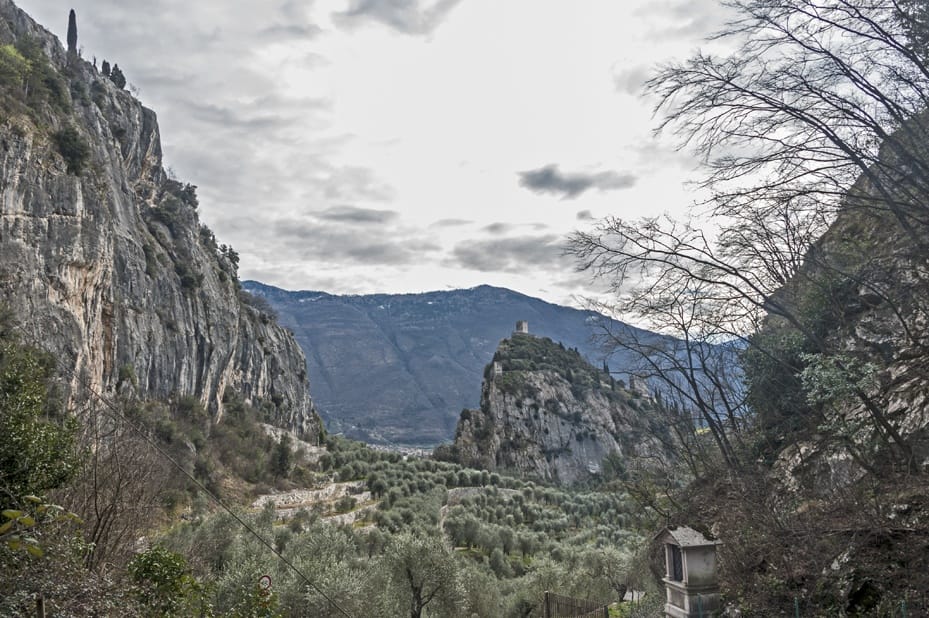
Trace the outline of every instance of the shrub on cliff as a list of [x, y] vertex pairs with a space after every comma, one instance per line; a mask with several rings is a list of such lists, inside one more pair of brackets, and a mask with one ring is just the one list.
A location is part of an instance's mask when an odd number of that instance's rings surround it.
[[90, 154], [90, 148], [79, 132], [71, 126], [68, 126], [52, 135], [59, 152], [67, 164], [68, 172], [76, 175], [80, 175]]
[[4, 505], [13, 504], [27, 494], [41, 494], [61, 485], [72, 477], [75, 471], [74, 438], [75, 426], [73, 420], [50, 420], [55, 416], [48, 387], [53, 373], [53, 361], [46, 355], [23, 345], [13, 336], [9, 314], [0, 308], [0, 426], [0, 500]]
[[22, 89], [24, 80], [30, 68], [27, 59], [12, 45], [9, 44], [0, 46], [0, 83], [4, 88], [15, 89], [15, 88]]

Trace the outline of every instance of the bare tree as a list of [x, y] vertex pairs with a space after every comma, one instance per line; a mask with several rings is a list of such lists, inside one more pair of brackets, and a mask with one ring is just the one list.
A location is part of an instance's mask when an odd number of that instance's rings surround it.
[[[665, 66], [648, 84], [659, 97], [658, 109], [665, 115], [660, 128], [673, 132], [702, 155], [710, 171], [704, 184], [714, 191], [714, 215], [738, 214], [753, 204], [797, 204], [797, 199], [834, 209], [841, 205], [889, 210], [917, 247], [927, 247], [919, 228], [926, 224], [929, 168], [924, 146], [927, 119], [924, 113], [929, 102], [929, 68], [913, 45], [913, 14], [897, 0], [730, 0], [727, 4], [739, 15], [718, 37], [738, 41], [738, 50], [723, 59], [699, 53], [684, 63]], [[860, 176], [868, 190], [849, 193]]]
[[[901, 258], [914, 267], [914, 279], [923, 279], [929, 264], [929, 157], [926, 148], [929, 125], [929, 68], [924, 59], [925, 11], [920, 3], [889, 0], [729, 0], [736, 16], [717, 37], [734, 43], [734, 52], [721, 58], [699, 53], [685, 62], [665, 65], [647, 85], [658, 95], [659, 131], [674, 133], [683, 147], [696, 149], [707, 169], [702, 185], [712, 196], [701, 207], [718, 234], [713, 238], [691, 224], [659, 219], [632, 221], [608, 218], [592, 231], [575, 233], [570, 250], [582, 269], [609, 283], [617, 299], [613, 313], [636, 317], [683, 342], [673, 354], [627, 337], [613, 344], [639, 352], [646, 372], [662, 379], [710, 432], [729, 467], [738, 465], [730, 439], [745, 422], [748, 410], [736, 382], [694, 372], [703, 350], [727, 340], [784, 364], [796, 375], [803, 369], [755, 336], [763, 324], [779, 321], [802, 336], [806, 352], [831, 358], [841, 374], [850, 364], [827, 334], [847, 314], [848, 290], [862, 291], [890, 310], [909, 343], [924, 350], [927, 343], [917, 317], [927, 314], [898, 289], [899, 275], [890, 264]], [[908, 242], [879, 248], [875, 256], [861, 256], [859, 246], [845, 253], [834, 245], [823, 251], [819, 240], [841, 212], [857, 212], [879, 225], [894, 225]], [[851, 390], [869, 417], [876, 435], [905, 459], [913, 460], [909, 446], [886, 409], [884, 393], [855, 384]], [[814, 320], [792, 294], [801, 280], [826, 307]], [[701, 394], [713, 388], [712, 404]]]
[[85, 535], [90, 547], [85, 557], [85, 567], [103, 572], [113, 566], [122, 567], [135, 552], [134, 541], [150, 529], [163, 511], [163, 492], [172, 479], [172, 468], [133, 427], [117, 416], [90, 409], [80, 444], [88, 455], [76, 481], [63, 492], [62, 501], [82, 517], [85, 523]]

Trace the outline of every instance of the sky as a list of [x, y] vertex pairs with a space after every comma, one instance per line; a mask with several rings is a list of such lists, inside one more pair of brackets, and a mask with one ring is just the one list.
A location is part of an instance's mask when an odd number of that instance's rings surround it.
[[16, 0], [19, 6], [64, 40], [69, 8], [76, 9], [79, 47], [85, 59], [117, 63], [139, 98], [158, 114], [166, 166], [175, 177], [198, 186], [201, 220], [240, 254], [240, 277], [294, 290], [320, 290], [337, 294], [414, 292], [493, 285], [573, 306], [604, 290], [563, 254], [566, 236], [609, 215], [630, 219], [667, 213], [680, 217], [696, 199], [690, 182], [699, 177], [696, 161], [666, 136], [654, 136], [653, 100], [641, 94], [641, 83], [660, 63], [689, 56], [725, 19], [717, 0], [266, 0], [259, 2], [224, 0]]

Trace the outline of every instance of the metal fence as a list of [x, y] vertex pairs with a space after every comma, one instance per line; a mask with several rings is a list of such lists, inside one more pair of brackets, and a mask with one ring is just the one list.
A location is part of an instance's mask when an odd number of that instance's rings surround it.
[[[856, 609], [853, 613], [840, 610], [833, 609], [826, 613], [822, 606], [796, 596], [789, 606], [781, 605], [764, 615], [777, 616], [788, 618], [820, 618], [826, 616], [844, 615], [866, 616], [878, 618], [923, 618], [929, 615], [929, 594], [922, 596], [912, 596], [902, 599], [886, 599], [876, 606]], [[736, 605], [729, 604], [727, 610], [723, 615], [735, 618], [744, 617], [753, 617], [758, 615], [757, 610], [747, 610]], [[698, 611], [697, 617], [709, 618], [720, 614], [710, 612], [702, 613]]]
[[608, 609], [607, 605], [590, 600], [573, 598], [556, 594], [547, 590], [544, 594], [543, 609], [543, 618], [608, 618]]
[[[857, 615], [877, 616], [881, 618], [913, 618], [925, 616], [929, 616], [929, 594], [921, 597], [912, 597], [896, 600], [884, 600], [879, 606], [866, 609], [859, 609]], [[793, 606], [780, 614], [796, 618], [803, 618], [823, 615], [818, 607], [799, 597], [794, 597]]]

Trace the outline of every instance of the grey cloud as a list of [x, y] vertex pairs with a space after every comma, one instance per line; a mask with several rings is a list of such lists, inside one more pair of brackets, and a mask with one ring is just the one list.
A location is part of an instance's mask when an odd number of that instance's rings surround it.
[[500, 222], [496, 222], [485, 226], [481, 229], [491, 234], [497, 235], [509, 233], [519, 228], [527, 228], [536, 231], [542, 231], [550, 228], [548, 225], [543, 223], [524, 223], [516, 224]]
[[338, 271], [333, 274], [321, 273], [315, 270], [308, 272], [283, 269], [275, 265], [255, 265], [246, 260], [240, 263], [240, 279], [245, 280], [250, 279], [289, 290], [333, 292], [337, 291], [341, 294], [363, 293], [366, 288], [356, 277], [346, 277], [344, 273]]
[[700, 164], [699, 159], [687, 149], [678, 149], [654, 140], [636, 143], [630, 150], [635, 153], [640, 165], [649, 169], [666, 168], [673, 166], [691, 170], [698, 168]]
[[518, 172], [520, 185], [536, 193], [546, 193], [560, 195], [562, 199], [574, 199], [590, 189], [605, 191], [627, 188], [633, 186], [636, 181], [636, 176], [629, 174], [619, 174], [615, 172], [601, 172], [592, 174], [582, 173], [564, 173], [559, 170], [557, 165], [551, 164], [538, 169]]
[[333, 14], [337, 25], [346, 28], [354, 28], [359, 22], [370, 21], [379, 22], [405, 34], [416, 35], [429, 34], [442, 23], [451, 11], [459, 4], [462, 0], [435, 0], [431, 2], [420, 0], [351, 0], [347, 11]]
[[390, 210], [382, 210], [362, 208], [351, 206], [335, 206], [314, 214], [318, 218], [326, 221], [365, 224], [384, 224], [396, 220], [399, 216], [398, 212]]
[[487, 225], [482, 229], [492, 234], [502, 234], [507, 232], [513, 229], [513, 226], [510, 224], [498, 222]]
[[275, 251], [301, 261], [313, 261], [323, 263], [341, 263], [361, 265], [405, 265], [421, 261], [424, 254], [440, 251], [437, 245], [400, 230], [391, 230], [391, 234], [361, 234], [351, 226], [299, 219], [282, 219], [271, 225], [269, 239], [275, 247]]
[[576, 213], [576, 219], [580, 221], [587, 221], [594, 220], [594, 216], [590, 210], [581, 210]]
[[443, 219], [436, 221], [429, 226], [435, 228], [454, 227], [458, 227], [472, 224], [473, 221], [461, 219], [451, 218]]
[[644, 84], [650, 75], [650, 69], [643, 66], [637, 66], [615, 70], [613, 74], [614, 85], [617, 90], [626, 94], [633, 95], [638, 95], [642, 93]]
[[653, 22], [652, 16], [656, 15], [670, 22], [665, 25], [654, 29], [652, 35], [667, 39], [694, 38], [703, 38], [709, 36], [720, 29], [732, 17], [732, 10], [716, 0], [660, 0], [647, 3], [635, 13], [639, 15], [648, 16], [648, 22]]
[[266, 40], [275, 40], [288, 39], [307, 40], [312, 39], [320, 35], [323, 31], [320, 27], [314, 24], [295, 24], [275, 24], [266, 28], [259, 33]]
[[[184, 112], [185, 120], [203, 123], [212, 130], [227, 133], [231, 131], [238, 131], [247, 133], [250, 144], [255, 147], [257, 140], [272, 138], [283, 140], [292, 131], [294, 126], [310, 112], [327, 112], [331, 107], [331, 101], [311, 98], [292, 98], [279, 96], [272, 94], [266, 94], [248, 103], [237, 103], [231, 106], [204, 102], [187, 97], [179, 97], [175, 99], [174, 105]], [[200, 140], [205, 135], [201, 133]]]
[[292, 126], [292, 118], [285, 117], [274, 114], [268, 114], [260, 116], [250, 116], [235, 110], [221, 106], [190, 101], [181, 101], [182, 105], [186, 107], [194, 118], [210, 124], [229, 128], [233, 127], [248, 130], [274, 129]]
[[549, 283], [554, 288], [570, 291], [582, 289], [598, 294], [605, 294], [611, 292], [609, 282], [593, 277], [587, 272], [574, 272], [564, 274], [562, 276], [551, 279]]
[[542, 267], [561, 268], [568, 259], [564, 256], [564, 239], [558, 235], [550, 234], [463, 242], [454, 247], [448, 265], [485, 272], [500, 272], [515, 273], [532, 268]]

